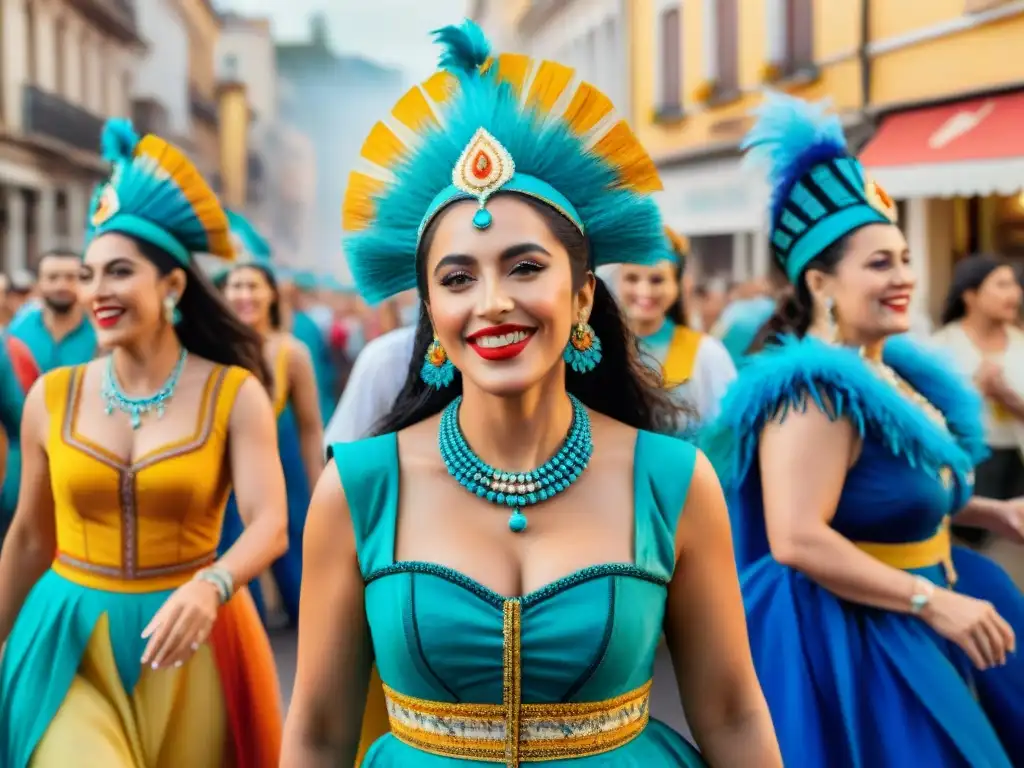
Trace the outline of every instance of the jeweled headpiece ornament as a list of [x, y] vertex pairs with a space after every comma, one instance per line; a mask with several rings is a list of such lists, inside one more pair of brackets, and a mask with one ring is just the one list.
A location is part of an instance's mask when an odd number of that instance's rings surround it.
[[831, 245], [858, 229], [869, 224], [896, 222], [896, 206], [881, 187], [867, 177], [859, 161], [849, 153], [839, 117], [828, 112], [826, 104], [812, 104], [789, 95], [770, 93], [757, 111], [758, 121], [742, 144], [752, 160], [767, 166], [769, 181], [773, 189], [770, 203], [771, 223], [770, 241], [776, 257], [791, 281], [795, 283], [809, 262]]
[[95, 238], [107, 232], [118, 232], [134, 236], [165, 250], [183, 264], [188, 264], [193, 253], [206, 253], [230, 261], [234, 255], [226, 214], [217, 197], [197, 169], [181, 150], [157, 136], [148, 134], [140, 138], [128, 120], [112, 118], [104, 127], [102, 138], [102, 155], [113, 166], [109, 179], [97, 188], [92, 200], [86, 236], [86, 247]]
[[655, 165], [604, 93], [579, 79], [574, 70], [556, 62], [537, 60], [518, 53], [491, 56], [489, 43], [472, 21], [438, 30], [434, 37], [444, 46], [440, 71], [402, 96], [386, 119], [376, 124], [362, 147], [359, 166], [350, 174], [343, 207], [344, 248], [357, 288], [371, 304], [417, 286], [415, 259], [421, 236], [436, 216], [457, 200], [475, 200], [478, 207], [472, 223], [483, 230], [494, 220], [486, 205], [495, 194], [511, 192], [531, 197], [552, 207], [587, 235], [594, 266], [619, 262], [656, 263], [664, 254], [664, 238], [658, 210], [649, 194], [662, 188]]

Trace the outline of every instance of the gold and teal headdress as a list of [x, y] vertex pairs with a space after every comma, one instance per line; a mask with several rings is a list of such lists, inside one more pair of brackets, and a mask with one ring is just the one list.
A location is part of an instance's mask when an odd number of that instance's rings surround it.
[[662, 188], [655, 165], [606, 95], [593, 86], [579, 80], [573, 68], [519, 54], [491, 55], [489, 44], [477, 24], [467, 21], [435, 31], [435, 39], [444, 47], [439, 72], [402, 95], [388, 117], [374, 126], [361, 149], [360, 166], [350, 174], [343, 206], [344, 247], [356, 285], [367, 302], [374, 303], [417, 286], [415, 258], [421, 236], [435, 216], [456, 200], [475, 200], [479, 206], [472, 223], [483, 230], [493, 221], [487, 203], [498, 192], [513, 192], [543, 201], [575, 225], [588, 238], [594, 267], [619, 262], [656, 263], [665, 251], [659, 212], [649, 194]]
[[255, 263], [270, 268], [272, 261], [272, 250], [268, 241], [261, 235], [247, 218], [233, 210], [226, 210], [232, 244], [239, 262]]
[[665, 259], [678, 265], [681, 270], [685, 268], [687, 259], [690, 252], [690, 243], [688, 238], [682, 235], [671, 228], [666, 226], [664, 230], [667, 245]]
[[839, 116], [828, 113], [826, 104], [812, 104], [789, 95], [769, 93], [763, 105], [757, 110], [758, 121], [742, 143], [751, 159], [767, 166], [769, 181], [773, 189], [770, 206], [771, 220], [770, 240], [777, 259], [791, 281], [795, 284], [808, 264], [824, 250], [855, 230], [870, 224], [896, 222], [896, 210], [892, 200], [876, 183], [867, 178], [859, 161], [849, 153]]
[[102, 139], [102, 156], [113, 165], [109, 179], [98, 187], [92, 201], [85, 246], [104, 233], [117, 232], [137, 237], [168, 252], [182, 264], [188, 264], [195, 253], [205, 253], [230, 261], [234, 255], [226, 214], [217, 197], [199, 172], [183, 152], [163, 139], [151, 134], [139, 137], [128, 120], [114, 118], [105, 124]]

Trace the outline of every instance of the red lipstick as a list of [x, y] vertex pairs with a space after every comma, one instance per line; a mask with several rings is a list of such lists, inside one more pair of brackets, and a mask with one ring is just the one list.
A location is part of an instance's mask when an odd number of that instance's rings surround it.
[[93, 309], [93, 316], [98, 326], [103, 329], [108, 329], [114, 327], [119, 321], [124, 314], [124, 310], [120, 307], [106, 306], [101, 306]]
[[490, 361], [498, 361], [512, 359], [519, 355], [526, 347], [534, 334], [535, 329], [524, 326], [512, 324], [502, 324], [477, 331], [467, 337], [466, 342], [481, 358]]

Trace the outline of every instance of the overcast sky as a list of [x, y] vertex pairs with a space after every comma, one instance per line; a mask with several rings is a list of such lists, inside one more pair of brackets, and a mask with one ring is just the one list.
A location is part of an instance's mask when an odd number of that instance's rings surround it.
[[437, 27], [461, 21], [468, 7], [468, 0], [221, 0], [218, 7], [250, 15], [268, 16], [272, 19], [276, 38], [282, 41], [308, 39], [309, 16], [316, 11], [327, 11], [333, 45], [340, 52], [355, 53], [404, 69], [409, 76], [419, 79], [427, 76], [436, 68], [437, 48], [431, 43], [429, 32]]

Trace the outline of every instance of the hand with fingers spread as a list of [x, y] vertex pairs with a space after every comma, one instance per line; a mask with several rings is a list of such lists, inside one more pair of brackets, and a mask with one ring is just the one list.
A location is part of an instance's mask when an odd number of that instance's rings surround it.
[[171, 594], [142, 633], [142, 638], [149, 640], [141, 660], [143, 665], [149, 665], [154, 669], [181, 666], [209, 637], [222, 602], [222, 594], [216, 583], [203, 579], [195, 578], [180, 587]]
[[927, 605], [920, 615], [938, 634], [955, 643], [966, 653], [977, 668], [983, 670], [1004, 665], [1008, 653], [1015, 653], [1016, 641], [1014, 631], [1004, 618], [999, 614], [991, 603], [960, 594], [948, 589], [935, 589]]

